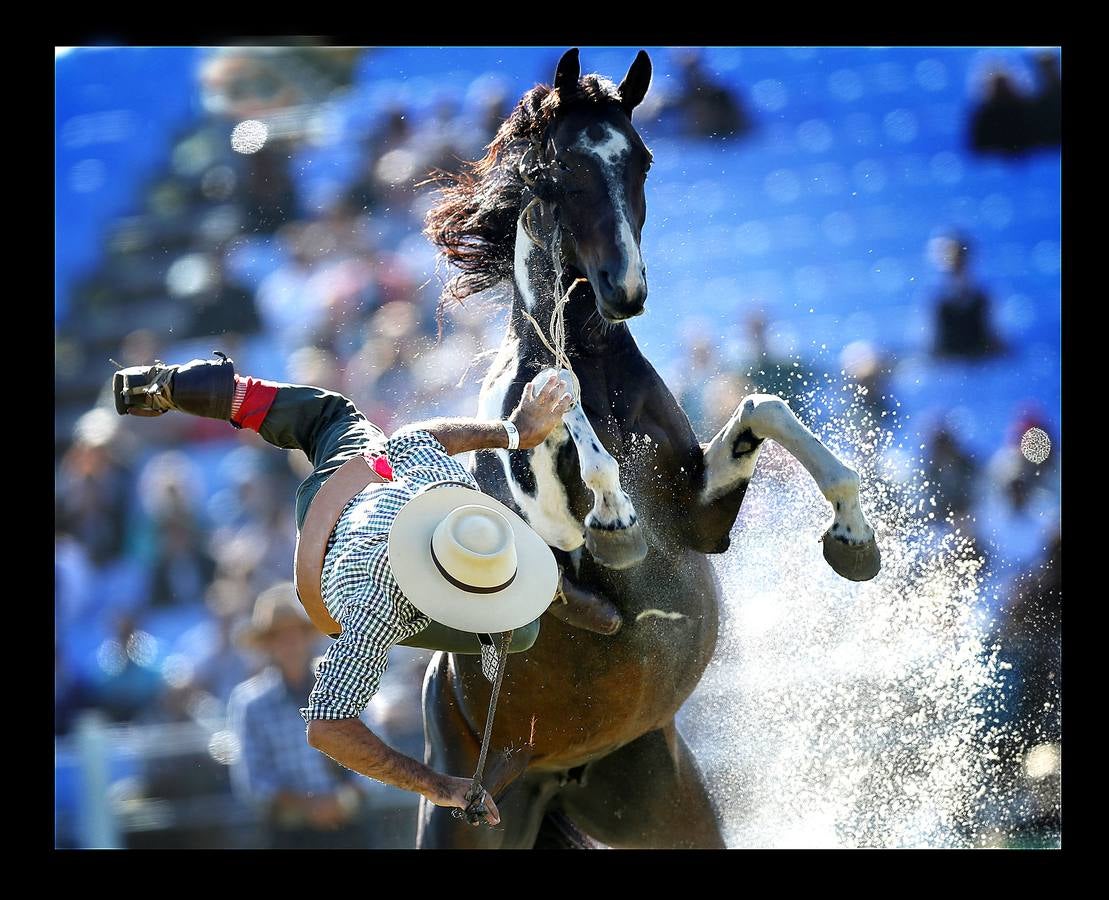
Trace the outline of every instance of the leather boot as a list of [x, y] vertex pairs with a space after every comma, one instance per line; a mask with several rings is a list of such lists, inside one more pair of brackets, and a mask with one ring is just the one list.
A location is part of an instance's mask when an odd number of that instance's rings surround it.
[[200, 416], [229, 421], [235, 388], [233, 361], [220, 351], [214, 351], [219, 360], [205, 360], [195, 359], [183, 365], [168, 365], [156, 360], [153, 365], [124, 368], [113, 375], [113, 391], [117, 411], [120, 415], [159, 416], [172, 409]]

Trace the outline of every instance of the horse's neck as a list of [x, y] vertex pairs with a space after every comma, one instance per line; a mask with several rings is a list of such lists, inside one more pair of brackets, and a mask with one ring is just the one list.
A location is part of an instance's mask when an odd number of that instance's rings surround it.
[[518, 221], [515, 249], [512, 306], [506, 339], [519, 343], [519, 355], [522, 360], [540, 360], [553, 364], [552, 354], [535, 330], [539, 327], [547, 341], [551, 341], [551, 322], [558, 303], [569, 289], [574, 291], [564, 310], [565, 348], [571, 359], [599, 362], [616, 351], [639, 352], [625, 324], [612, 325], [604, 322], [596, 310], [596, 298], [588, 282], [574, 284], [574, 277], [557, 266], [557, 226], [545, 212], [533, 218], [530, 232]]

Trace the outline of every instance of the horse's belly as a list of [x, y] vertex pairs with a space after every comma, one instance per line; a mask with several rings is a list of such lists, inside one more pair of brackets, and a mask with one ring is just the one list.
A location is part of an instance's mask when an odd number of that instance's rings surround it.
[[[619, 601], [625, 617], [621, 631], [609, 637], [574, 628], [546, 614], [538, 640], [530, 651], [511, 656], [497, 708], [496, 732], [511, 744], [533, 737], [535, 768], [569, 768], [599, 757], [670, 721], [696, 687], [715, 650], [718, 626], [717, 588], [707, 558], [694, 553], [671, 591], [660, 589], [662, 572], [647, 570], [628, 585], [634, 588]], [[481, 676], [464, 678], [466, 702], [482, 726], [489, 686]], [[457, 658], [462, 672], [480, 671], [476, 659]], [[470, 693], [476, 683], [481, 685], [471, 697]]]

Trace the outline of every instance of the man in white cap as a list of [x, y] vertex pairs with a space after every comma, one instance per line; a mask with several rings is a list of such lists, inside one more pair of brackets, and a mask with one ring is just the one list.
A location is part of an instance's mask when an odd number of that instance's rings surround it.
[[[316, 627], [336, 638], [317, 669], [315, 686], [302, 713], [309, 744], [356, 772], [420, 794], [438, 806], [477, 809], [491, 825], [499, 823], [499, 812], [488, 794], [475, 808], [468, 795], [472, 779], [437, 772], [384, 744], [358, 718], [379, 686], [391, 646], [400, 643], [475, 653], [479, 635], [513, 631], [513, 650], [526, 649], [536, 637], [539, 617], [554, 599], [560, 574], [548, 545], [513, 511], [481, 491], [471, 474], [453, 456], [477, 449], [529, 449], [541, 443], [574, 403], [569, 387], [553, 374], [541, 386], [528, 385], [517, 408], [505, 422], [462, 418], [438, 419], [409, 425], [388, 439], [342, 395], [314, 387], [284, 384], [236, 375], [232, 361], [220, 353], [220, 360], [194, 360], [187, 364], [130, 367], [114, 373], [113, 390], [119, 415], [160, 416], [171, 409], [228, 421], [235, 427], [254, 430], [275, 447], [303, 450], [316, 468], [297, 491], [296, 518], [299, 533], [296, 590]], [[435, 641], [420, 642], [419, 637], [435, 631]], [[466, 638], [474, 649], [453, 646]]]

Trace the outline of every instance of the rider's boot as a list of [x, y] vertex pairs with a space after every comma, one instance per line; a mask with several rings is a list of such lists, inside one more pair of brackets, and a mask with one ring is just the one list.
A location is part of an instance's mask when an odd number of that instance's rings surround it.
[[113, 392], [117, 411], [120, 415], [159, 416], [170, 410], [177, 410], [195, 415], [229, 421], [235, 389], [234, 362], [220, 351], [214, 351], [219, 360], [205, 360], [195, 359], [183, 365], [166, 365], [160, 361], [148, 366], [137, 366], [118, 370], [113, 377]]

